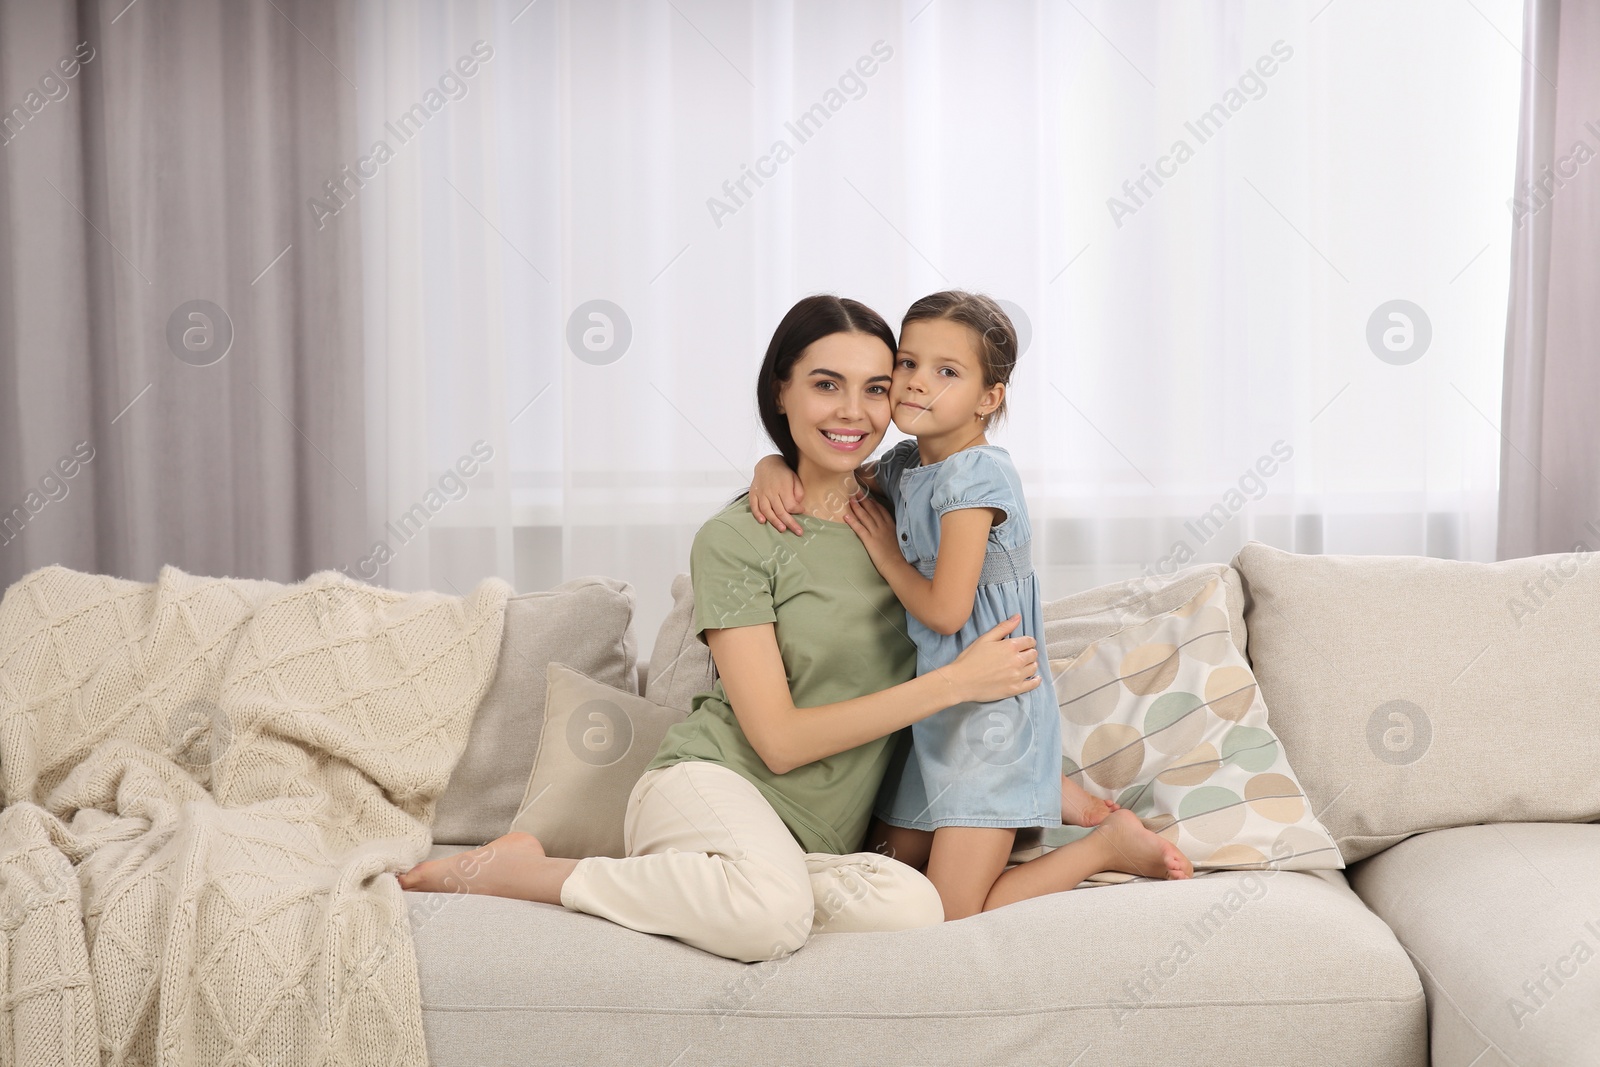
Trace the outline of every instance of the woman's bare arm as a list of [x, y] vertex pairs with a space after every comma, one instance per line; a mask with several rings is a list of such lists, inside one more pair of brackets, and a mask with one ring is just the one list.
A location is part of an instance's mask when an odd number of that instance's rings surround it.
[[885, 690], [844, 701], [808, 708], [794, 706], [773, 623], [704, 631], [728, 700], [748, 741], [769, 769], [779, 774], [877, 739], [957, 703], [999, 699], [1031, 690], [1039, 685], [1037, 648], [1032, 637], [1006, 638], [1021, 621], [1017, 615], [982, 635], [950, 665]]
[[[769, 454], [756, 463], [748, 498], [751, 512], [758, 522], [769, 523], [779, 530], [802, 534], [804, 529], [792, 516], [799, 514], [804, 498], [804, 488], [798, 477], [778, 454]], [[870, 492], [879, 492], [876, 476], [877, 461], [869, 460], [859, 465], [855, 472], [856, 480]]]

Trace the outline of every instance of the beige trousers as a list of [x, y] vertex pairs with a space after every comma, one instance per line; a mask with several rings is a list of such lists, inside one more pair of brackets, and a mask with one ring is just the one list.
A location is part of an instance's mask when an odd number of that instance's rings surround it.
[[627, 858], [594, 857], [581, 860], [563, 885], [560, 902], [569, 909], [596, 915], [638, 931], [666, 935], [718, 955], [747, 962], [770, 960], [797, 950], [813, 933], [883, 931], [929, 926], [943, 921], [943, 905], [936, 889], [921, 872], [897, 860], [870, 851], [844, 856], [805, 852], [757, 788], [739, 773], [717, 763], [687, 761], [645, 772], [630, 795], [623, 832]]

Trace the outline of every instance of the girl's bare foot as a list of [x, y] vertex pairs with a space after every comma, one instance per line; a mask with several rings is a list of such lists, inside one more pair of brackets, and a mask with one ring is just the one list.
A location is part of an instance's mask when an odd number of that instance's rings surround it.
[[476, 849], [420, 863], [397, 876], [402, 889], [425, 892], [485, 894], [550, 903], [560, 903], [560, 886], [578, 861], [548, 857], [536, 836], [521, 832], [511, 832]]
[[1107, 815], [1095, 832], [1107, 852], [1107, 869], [1158, 879], [1187, 879], [1193, 876], [1193, 864], [1174, 844], [1146, 828], [1131, 811], [1120, 809]]
[[1066, 776], [1062, 776], [1062, 800], [1061, 817], [1064, 824], [1085, 827], [1093, 827], [1101, 824], [1109, 813], [1120, 809], [1115, 801], [1109, 801], [1092, 795]]

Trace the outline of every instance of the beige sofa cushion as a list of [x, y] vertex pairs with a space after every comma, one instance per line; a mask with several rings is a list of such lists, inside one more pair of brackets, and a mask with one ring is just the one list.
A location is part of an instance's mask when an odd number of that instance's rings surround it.
[[510, 828], [537, 836], [548, 855], [571, 858], [624, 855], [623, 824], [630, 793], [649, 762], [654, 757], [668, 728], [684, 718], [683, 711], [661, 707], [645, 698], [594, 681], [561, 663], [550, 663], [542, 737], [520, 808]]
[[1596, 1022], [1600, 1012], [1600, 911], [1594, 888], [1600, 884], [1600, 826], [1512, 823], [1441, 830], [1409, 839], [1350, 869], [1350, 884], [1395, 933], [1414, 959], [1428, 995], [1433, 1063], [1493, 1067], [1597, 1063]]
[[712, 690], [716, 678], [712, 656], [706, 644], [695, 635], [693, 620], [693, 594], [690, 575], [684, 572], [676, 576], [672, 584], [673, 607], [664, 621], [652, 649], [649, 676], [644, 692], [653, 703], [689, 712], [694, 695]]
[[1228, 600], [1229, 625], [1232, 641], [1241, 653], [1247, 653], [1247, 634], [1242, 608], [1244, 598], [1238, 573], [1225, 564], [1209, 564], [1186, 568], [1168, 576], [1143, 576], [1094, 588], [1045, 602], [1042, 606], [1048, 659], [1071, 660], [1096, 641], [1175, 609], [1192, 599], [1212, 578], [1221, 577]]
[[821, 933], [791, 957], [747, 965], [563, 908], [475, 894], [404, 893], [411, 915], [430, 1065], [441, 1067], [493, 1064], [898, 1064], [1278, 1064], [1380, 1067], [1425, 1067], [1427, 1020], [1420, 978], [1392, 933], [1351, 891], [1339, 872], [1220, 872], [1182, 881], [1137, 883], [1056, 893], [932, 927], [884, 933]]
[[508, 600], [497, 673], [475, 716], [465, 750], [439, 803], [432, 829], [437, 843], [481, 844], [507, 832], [519, 808], [539, 747], [548, 681], [546, 667], [552, 660], [567, 664], [593, 680], [635, 694], [637, 651], [632, 626], [635, 593], [628, 583], [600, 576], [572, 580], [546, 592], [524, 594]]
[[1319, 815], [1351, 863], [1425, 830], [1487, 822], [1570, 822], [1600, 819], [1600, 681], [1600, 556], [1551, 555], [1490, 564], [1409, 557], [1297, 555], [1252, 542], [1233, 561], [1244, 579], [1252, 665], [1275, 726]]

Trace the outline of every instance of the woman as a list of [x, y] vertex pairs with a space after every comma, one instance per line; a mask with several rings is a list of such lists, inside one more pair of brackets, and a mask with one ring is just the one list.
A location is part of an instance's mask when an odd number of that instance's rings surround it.
[[[627, 858], [550, 858], [533, 835], [511, 832], [478, 849], [420, 864], [399, 877], [405, 890], [476, 892], [558, 904], [746, 962], [772, 959], [800, 948], [812, 933], [900, 929], [937, 924], [945, 914], [938, 892], [922, 873], [897, 859], [859, 850], [899, 730], [957, 702], [1001, 700], [1040, 686], [1033, 638], [1007, 639], [1021, 620], [1016, 616], [986, 632], [949, 665], [915, 678], [916, 649], [906, 632], [906, 613], [845, 520], [859, 461], [874, 451], [887, 431], [895, 336], [881, 317], [857, 301], [814, 295], [792, 307], [774, 333], [757, 381], [762, 423], [805, 489], [804, 536], [798, 540], [754, 518], [743, 495], [702, 526], [691, 551], [696, 632], [711, 650], [719, 676], [712, 693], [698, 695], [688, 719], [672, 728], [631, 794], [623, 828]], [[1071, 887], [1088, 874], [1112, 868], [1159, 876], [1162, 843], [1129, 812], [1030, 866], [1039, 874], [1017, 898]]]

